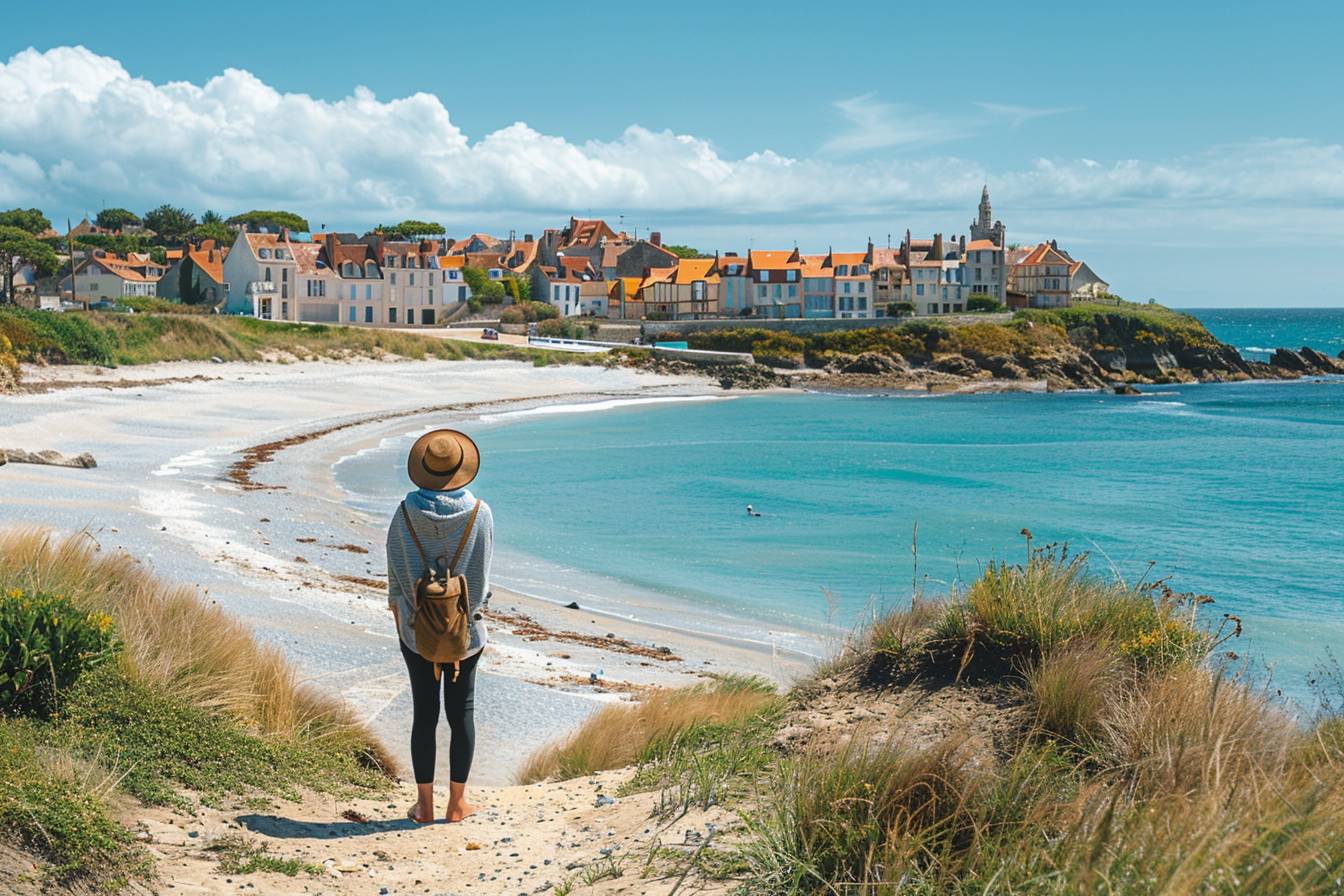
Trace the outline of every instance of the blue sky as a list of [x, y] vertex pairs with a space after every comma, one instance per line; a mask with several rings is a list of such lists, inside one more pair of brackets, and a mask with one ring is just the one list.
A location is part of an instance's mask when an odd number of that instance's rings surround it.
[[[351, 230], [406, 216], [430, 216], [457, 230], [534, 231], [589, 212], [706, 248], [862, 246], [866, 238], [964, 231], [985, 181], [1013, 242], [1055, 237], [1131, 298], [1155, 297], [1176, 305], [1344, 305], [1334, 261], [1344, 249], [1344, 67], [1336, 44], [1344, 26], [1340, 4], [1131, 4], [1104, 10], [1078, 4], [857, 5], [723, 4], [509, 7], [505, 13], [346, 4], [136, 5], [21, 3], [7, 12], [0, 38], [0, 97], [0, 152], [0, 204], [38, 204], [56, 218], [117, 204], [141, 210], [163, 201], [230, 212], [257, 205], [293, 208], [318, 222]], [[1282, 267], [1254, 262], [1268, 253], [1295, 253]]]

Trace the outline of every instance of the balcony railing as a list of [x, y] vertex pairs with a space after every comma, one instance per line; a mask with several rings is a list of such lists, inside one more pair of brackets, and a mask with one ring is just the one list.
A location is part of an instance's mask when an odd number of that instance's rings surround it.
[[265, 293], [272, 293], [276, 292], [276, 284], [271, 281], [250, 281], [247, 286], [247, 291], [249, 295], [255, 295]]

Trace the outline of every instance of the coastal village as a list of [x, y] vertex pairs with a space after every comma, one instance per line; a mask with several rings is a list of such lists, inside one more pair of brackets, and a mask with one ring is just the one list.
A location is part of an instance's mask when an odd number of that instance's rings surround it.
[[[987, 186], [967, 233], [915, 238], [908, 229], [898, 246], [867, 244], [808, 255], [794, 248], [706, 252], [665, 242], [660, 231], [632, 235], [600, 219], [571, 218], [563, 227], [502, 238], [481, 232], [451, 239], [438, 224], [409, 221], [364, 233], [307, 230], [307, 221], [289, 213], [254, 212], [224, 221], [210, 212], [176, 242], [148, 226], [154, 218], [116, 209], [82, 221], [64, 235], [51, 230], [37, 235], [59, 251], [56, 273], [20, 259], [13, 280], [14, 299], [29, 306], [90, 305], [116, 310], [124, 299], [152, 297], [211, 307], [220, 313], [272, 320], [380, 327], [433, 327], [470, 317], [484, 305], [534, 300], [548, 303], [559, 317], [631, 321], [841, 319], [866, 320], [1026, 308], [1052, 308], [1109, 299], [1110, 285], [1053, 239], [1027, 246], [1009, 242], [1003, 221], [994, 219]], [[190, 224], [197, 223], [186, 212], [171, 209]], [[130, 243], [145, 251], [115, 251]]]

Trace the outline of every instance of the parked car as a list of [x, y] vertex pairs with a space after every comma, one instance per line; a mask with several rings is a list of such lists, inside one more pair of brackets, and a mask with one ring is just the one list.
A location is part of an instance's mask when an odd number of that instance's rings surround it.
[[498, 341], [500, 337], [498, 331], [493, 328], [486, 327], [488, 328], [483, 328], [481, 335], [481, 339], [484, 340]]

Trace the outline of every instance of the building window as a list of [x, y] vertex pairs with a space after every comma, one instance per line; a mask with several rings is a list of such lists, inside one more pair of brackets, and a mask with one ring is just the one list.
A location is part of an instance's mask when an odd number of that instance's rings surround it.
[[851, 283], [847, 281], [843, 285], [843, 293], [847, 294], [851, 294]]
[[356, 322], [357, 316], [357, 309], [353, 304], [349, 306], [348, 313], [348, 322]]
[[271, 255], [270, 250], [265, 248], [263, 248], [258, 251], [258, 256], [262, 259], [270, 259]]
[[[365, 293], [364, 297], [366, 301], [371, 300], [372, 296], [372, 288], [371, 284], [365, 284]], [[351, 298], [354, 298], [353, 291]]]
[[389, 281], [390, 285], [395, 286], [397, 281], [396, 278], [396, 274], [397, 273], [393, 272], [389, 274]]
[[272, 269], [268, 267], [264, 269], [264, 281], [268, 282], [272, 282]]
[[389, 323], [397, 323], [397, 310], [394, 306], [388, 309]]
[[282, 281], [287, 283], [289, 279], [288, 274], [288, 268], [284, 268], [286, 269], [282, 269]]
[[288, 302], [286, 301], [282, 303], [281, 316], [283, 320], [289, 320]]
[[373, 312], [373, 306], [365, 306], [365, 323], [374, 323]]

